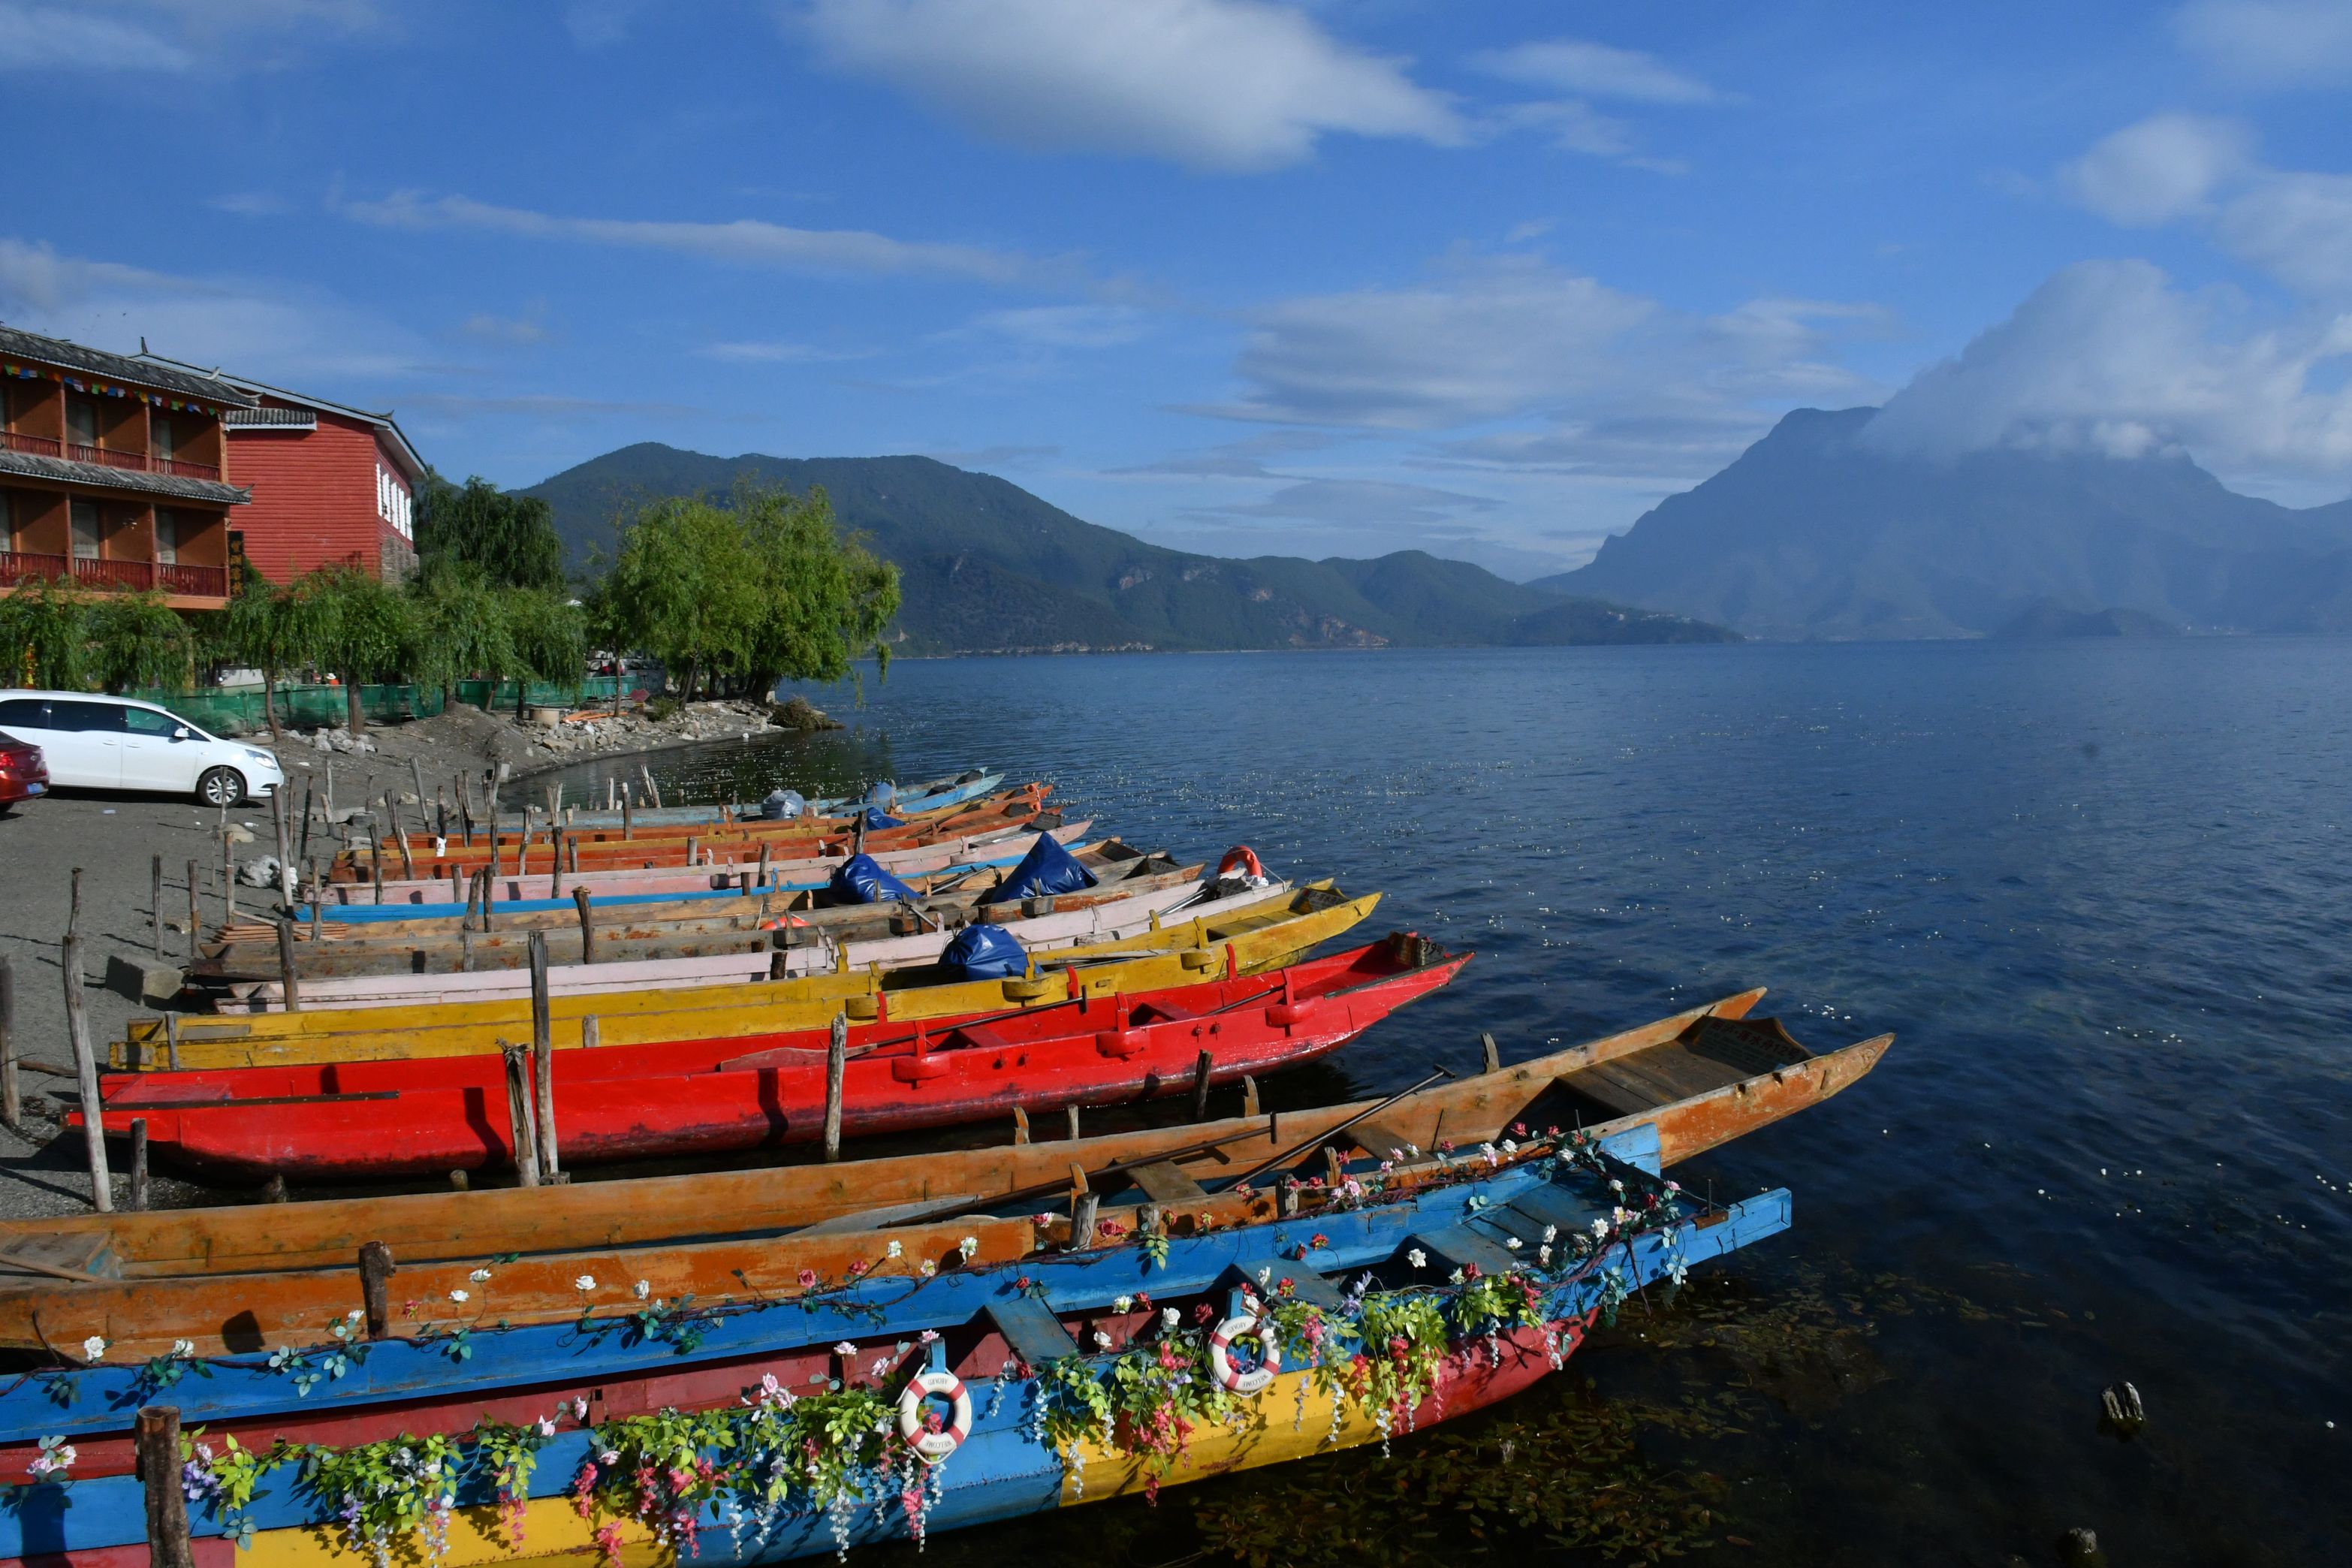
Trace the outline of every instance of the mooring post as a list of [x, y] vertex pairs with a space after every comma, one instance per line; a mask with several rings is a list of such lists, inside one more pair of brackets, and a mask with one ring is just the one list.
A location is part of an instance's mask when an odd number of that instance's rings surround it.
[[1206, 1120], [1211, 1078], [1214, 1064], [1213, 1053], [1204, 1049], [1200, 1052], [1196, 1060], [1192, 1097], [1192, 1117], [1195, 1121]]
[[1480, 1037], [1482, 1047], [1484, 1071], [1490, 1074], [1499, 1071], [1500, 1064], [1498, 1045], [1491, 1032], [1482, 1032]]
[[575, 884], [572, 895], [576, 908], [581, 941], [582, 963], [595, 963], [594, 943], [594, 928], [589, 890], [586, 886]]
[[531, 1100], [529, 1047], [500, 1040], [504, 1064], [514, 1160], [521, 1186], [535, 1187], [541, 1185]]
[[131, 1211], [142, 1212], [147, 1209], [149, 1202], [149, 1139], [147, 1119], [133, 1118], [130, 1125], [130, 1174], [128, 1207]]
[[827, 1053], [825, 1108], [824, 1121], [824, 1158], [829, 1163], [839, 1161], [848, 1023], [845, 1011], [837, 1013], [832, 1024]]
[[390, 1330], [389, 1283], [396, 1269], [389, 1247], [380, 1241], [363, 1243], [357, 1256], [367, 1334], [371, 1340], [384, 1338]]
[[529, 959], [531, 986], [532, 1039], [538, 1152], [542, 1177], [551, 1183], [561, 1180], [557, 1144], [552, 1087], [551, 1028], [546, 933], [541, 930], [532, 930], [529, 941]]
[[186, 863], [186, 881], [188, 903], [188, 946], [190, 962], [193, 966], [200, 955], [201, 919], [199, 906], [199, 861], [191, 858]]
[[142, 1407], [135, 1418], [134, 1470], [143, 1490], [151, 1568], [194, 1568], [184, 1491], [179, 1414], [175, 1406]]
[[22, 1131], [22, 1108], [16, 1054], [15, 1021], [15, 991], [12, 957], [0, 952], [0, 1119], [13, 1131]]
[[84, 1122], [86, 1148], [95, 1208], [100, 1213], [113, 1212], [99, 1075], [84, 1011], [82, 957], [79, 936], [68, 933], [63, 943], [63, 975], [67, 1017]]
[[151, 871], [151, 897], [152, 954], [158, 961], [163, 957], [163, 919], [161, 907], [163, 885], [163, 858], [159, 853], [152, 856]]
[[276, 923], [281, 986], [286, 1012], [293, 1013], [301, 1011], [298, 967], [295, 955], [293, 927], [289, 916], [281, 912]]

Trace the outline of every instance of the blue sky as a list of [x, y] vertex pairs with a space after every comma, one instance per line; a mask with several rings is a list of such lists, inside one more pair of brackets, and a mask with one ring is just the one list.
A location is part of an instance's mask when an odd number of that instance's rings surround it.
[[437, 468], [520, 486], [632, 440], [797, 457], [920, 452], [1003, 475], [1086, 518], [1213, 553], [1369, 554], [1418, 546], [1526, 576], [1575, 565], [1652, 503], [1712, 473], [1790, 406], [1886, 402], [1888, 437], [1938, 452], [2005, 443], [2191, 454], [2240, 488], [2305, 505], [2352, 491], [2352, 0], [2196, 0], [2185, 5], [1677, 4], [1654, 6], [1231, 0], [810, 0], [791, 4], [459, 4], [433, 0], [0, 0], [0, 77], [14, 132], [0, 216], [0, 320], [114, 348], [152, 347], [397, 415]]

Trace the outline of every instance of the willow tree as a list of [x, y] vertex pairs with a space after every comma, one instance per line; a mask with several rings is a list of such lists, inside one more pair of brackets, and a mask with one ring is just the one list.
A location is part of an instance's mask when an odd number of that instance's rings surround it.
[[136, 688], [185, 689], [193, 685], [196, 640], [187, 620], [168, 605], [164, 594], [153, 589], [135, 593], [110, 594], [97, 600], [89, 610], [88, 625], [94, 674], [101, 688], [119, 692]]
[[486, 673], [495, 681], [517, 663], [505, 595], [478, 565], [444, 558], [429, 559], [411, 584], [415, 647], [408, 672], [421, 685], [439, 687], [446, 707], [458, 680]]
[[316, 594], [321, 618], [319, 660], [340, 677], [347, 690], [347, 728], [355, 734], [365, 730], [362, 684], [401, 675], [415, 649], [415, 621], [407, 600], [400, 593], [353, 566], [332, 566], [310, 574], [297, 584]]
[[897, 568], [876, 558], [859, 540], [839, 535], [828, 500], [820, 488], [803, 498], [748, 486], [738, 489], [728, 507], [703, 498], [674, 498], [647, 504], [623, 523], [617, 559], [593, 595], [597, 628], [613, 647], [643, 650], [680, 680], [680, 700], [690, 700], [702, 679], [764, 698], [783, 679], [837, 681], [850, 675], [853, 659], [868, 650], [887, 660], [881, 636], [901, 602]]
[[502, 595], [505, 618], [518, 675], [518, 717], [527, 705], [530, 683], [534, 679], [575, 691], [584, 670], [587, 648], [584, 619], [580, 608], [561, 593], [543, 589], [509, 588]]
[[275, 694], [287, 675], [317, 661], [323, 652], [327, 610], [316, 578], [305, 578], [283, 586], [272, 584], [248, 563], [244, 567], [235, 594], [224, 610], [205, 617], [205, 638], [209, 651], [220, 658], [250, 665], [261, 672], [265, 689], [265, 711], [273, 741], [283, 737]]
[[62, 578], [41, 578], [20, 584], [11, 595], [0, 600], [0, 684], [16, 684], [36, 689], [75, 690], [87, 689], [92, 675], [89, 598]]
[[469, 478], [461, 487], [430, 472], [424, 487], [415, 541], [420, 559], [427, 570], [443, 563], [461, 563], [478, 569], [494, 586], [553, 591], [562, 588], [564, 552], [549, 501], [505, 491], [479, 477]]

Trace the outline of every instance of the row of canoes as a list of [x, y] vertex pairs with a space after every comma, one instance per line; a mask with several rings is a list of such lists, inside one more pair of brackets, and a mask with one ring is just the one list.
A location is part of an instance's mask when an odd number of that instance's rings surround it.
[[[819, 894], [784, 910], [778, 889], [636, 907], [625, 926], [478, 896], [457, 927], [315, 920], [219, 933], [198, 984], [244, 1012], [177, 1013], [129, 1029], [103, 1089], [103, 1125], [186, 1167], [233, 1179], [357, 1180], [472, 1173], [461, 1189], [0, 1225], [0, 1342], [23, 1374], [0, 1391], [0, 1467], [28, 1477], [0, 1510], [0, 1558], [129, 1568], [184, 1508], [199, 1559], [236, 1541], [266, 1562], [778, 1561], [1067, 1506], [1401, 1435], [1504, 1398], [1552, 1370], [1633, 1293], [1788, 1227], [1786, 1192], [1717, 1205], [1665, 1180], [1664, 1167], [1834, 1095], [1877, 1063], [1886, 1037], [1817, 1056], [1739, 995], [1531, 1061], [1428, 1078], [1397, 1094], [1301, 1110], [1261, 1111], [1259, 1080], [1341, 1047], [1469, 963], [1407, 931], [1315, 954], [1369, 917], [1379, 897], [1273, 881], [1239, 853], [1211, 873], [1111, 843], [1056, 860], [1033, 828], [1009, 897], [979, 868], [873, 906]], [[524, 1187], [492, 1184], [512, 1165], [568, 1173], [652, 1154], [704, 1165], [680, 1174]], [[164, 1405], [198, 1437], [142, 1475], [134, 1413]], [[1123, 1130], [1079, 1137], [1080, 1109], [1123, 1105]], [[844, 1136], [848, 1158], [814, 1163], [790, 1148]], [[900, 1133], [900, 1148], [859, 1157], [859, 1135]]]

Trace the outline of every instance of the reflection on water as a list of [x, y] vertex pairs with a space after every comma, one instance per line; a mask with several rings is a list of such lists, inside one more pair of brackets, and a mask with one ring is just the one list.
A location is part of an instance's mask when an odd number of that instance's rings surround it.
[[[663, 786], [753, 798], [776, 783], [820, 793], [987, 764], [1056, 782], [1059, 801], [1141, 844], [1202, 856], [1247, 840], [1279, 870], [1387, 892], [1374, 928], [1412, 926], [1479, 955], [1458, 984], [1391, 1020], [1283, 1092], [1376, 1092], [1475, 1058], [1482, 1028], [1514, 1059], [1754, 984], [1812, 1046], [1898, 1032], [1885, 1065], [1840, 1100], [1678, 1171], [1727, 1196], [1785, 1184], [1796, 1193], [1795, 1230], [1706, 1274], [1652, 1323], [1633, 1311], [1559, 1378], [1486, 1416], [1374, 1450], [930, 1542], [929, 1559], [1149, 1565], [1184, 1560], [1321, 1561], [1327, 1539], [1354, 1542], [1360, 1562], [1642, 1555], [1714, 1540], [1717, 1560], [1763, 1563], [2054, 1563], [2065, 1530], [2090, 1527], [2116, 1563], [2352, 1562], [2352, 644], [2339, 639], [2179, 639], [2160, 643], [1758, 647], [901, 662], [842, 733], [662, 754]], [[2099, 1430], [2099, 1390], [2121, 1377], [2137, 1384], [2150, 1421], [2130, 1443]]]

